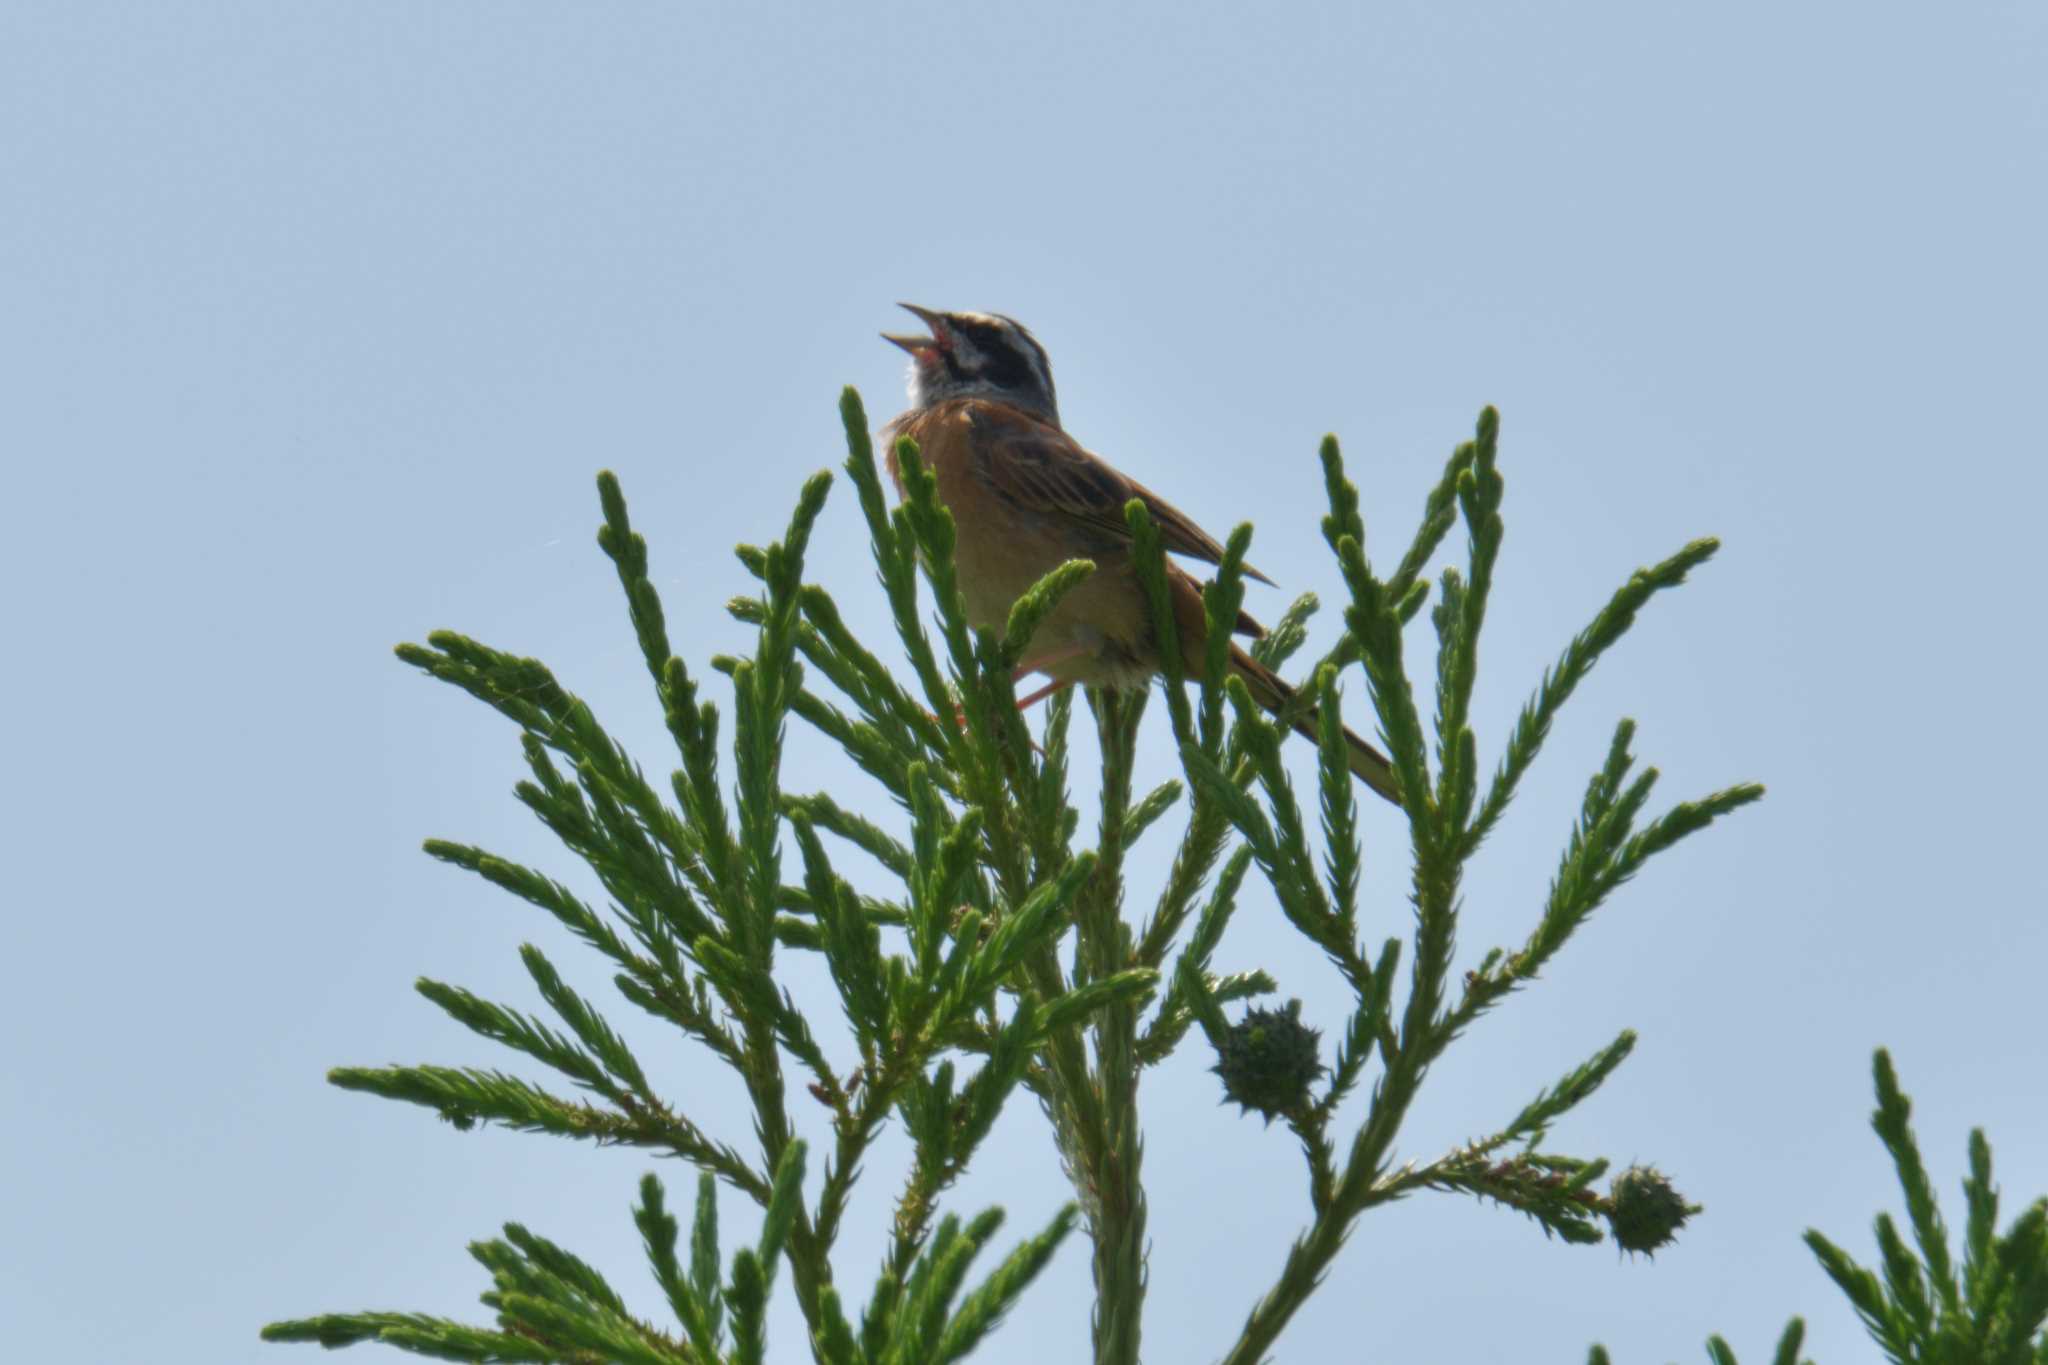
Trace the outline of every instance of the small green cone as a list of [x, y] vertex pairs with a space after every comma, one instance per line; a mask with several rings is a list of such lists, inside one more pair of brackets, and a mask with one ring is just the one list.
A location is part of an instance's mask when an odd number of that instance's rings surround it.
[[1617, 1244], [1625, 1251], [1651, 1254], [1674, 1241], [1677, 1232], [1702, 1206], [1688, 1204], [1667, 1177], [1652, 1167], [1631, 1166], [1613, 1178], [1606, 1212]]
[[1215, 1071], [1223, 1081], [1226, 1102], [1237, 1102], [1243, 1112], [1260, 1111], [1269, 1125], [1273, 1118], [1305, 1109], [1310, 1101], [1309, 1088], [1326, 1070], [1319, 1057], [1320, 1032], [1300, 1022], [1301, 1001], [1290, 1000], [1282, 1011], [1252, 1007], [1227, 1035]]

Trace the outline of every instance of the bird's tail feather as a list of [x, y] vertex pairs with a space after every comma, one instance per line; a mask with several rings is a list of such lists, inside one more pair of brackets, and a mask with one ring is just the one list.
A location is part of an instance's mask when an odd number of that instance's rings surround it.
[[[1401, 804], [1400, 791], [1390, 760], [1372, 745], [1347, 727], [1344, 731], [1350, 771], [1379, 795], [1397, 806]], [[1296, 690], [1276, 674], [1254, 660], [1242, 650], [1233, 647], [1231, 653], [1231, 671], [1244, 680], [1253, 699], [1267, 712], [1276, 714], [1296, 696]], [[1320, 743], [1317, 712], [1311, 707], [1294, 724], [1295, 730], [1313, 743]]]

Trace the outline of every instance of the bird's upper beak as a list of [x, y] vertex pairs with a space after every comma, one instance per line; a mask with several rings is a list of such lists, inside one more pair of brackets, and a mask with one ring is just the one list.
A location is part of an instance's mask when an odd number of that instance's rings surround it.
[[915, 305], [903, 303], [898, 305], [910, 312], [926, 325], [930, 332], [929, 336], [883, 333], [882, 338], [909, 352], [914, 358], [921, 352], [942, 351], [949, 345], [950, 338], [944, 314]]

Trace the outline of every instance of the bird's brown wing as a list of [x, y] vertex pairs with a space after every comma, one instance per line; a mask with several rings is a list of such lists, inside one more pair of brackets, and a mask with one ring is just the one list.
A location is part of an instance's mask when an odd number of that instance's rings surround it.
[[[1224, 548], [1177, 508], [1092, 454], [1056, 427], [999, 405], [978, 403], [971, 408], [974, 472], [999, 496], [1021, 510], [1068, 521], [1096, 543], [1127, 545], [1131, 539], [1123, 508], [1133, 497], [1143, 501], [1168, 551], [1218, 565]], [[1273, 581], [1247, 564], [1245, 574], [1269, 585]]]

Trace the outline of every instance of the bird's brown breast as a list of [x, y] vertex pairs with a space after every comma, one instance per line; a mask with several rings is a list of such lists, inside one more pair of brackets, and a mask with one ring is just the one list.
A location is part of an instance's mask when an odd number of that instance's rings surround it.
[[[1059, 678], [1097, 685], [1139, 686], [1158, 669], [1157, 639], [1122, 519], [1123, 501], [1145, 494], [1050, 423], [1008, 405], [972, 398], [949, 400], [905, 415], [891, 424], [888, 464], [901, 494], [903, 485], [894, 437], [914, 440], [956, 524], [955, 565], [969, 620], [976, 627], [1001, 630], [1015, 601], [1043, 576], [1072, 559], [1092, 560], [1097, 571], [1072, 590], [1036, 634], [1026, 660], [1060, 658], [1041, 670]], [[1175, 566], [1167, 566], [1180, 643], [1191, 667], [1199, 667], [1206, 624], [1198, 584]], [[1248, 633], [1259, 633], [1256, 623], [1243, 616]]]
[[1023, 430], [1041, 440], [1067, 440], [1063, 433], [1013, 408], [977, 399], [956, 399], [905, 415], [892, 424], [888, 465], [901, 493], [904, 486], [893, 437], [911, 438], [956, 523], [955, 569], [971, 625], [1001, 631], [1016, 600], [1048, 573], [1071, 559], [1093, 559], [1097, 571], [1071, 592], [1039, 629], [1028, 654], [1034, 658], [1062, 652], [1073, 656], [1048, 670], [1055, 676], [1089, 684], [1138, 685], [1155, 669], [1142, 597], [1132, 571], [1128, 546], [1086, 532], [1057, 510], [1016, 496], [1002, 477], [1006, 432]]

